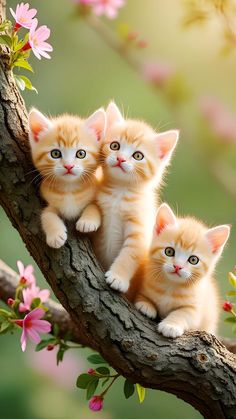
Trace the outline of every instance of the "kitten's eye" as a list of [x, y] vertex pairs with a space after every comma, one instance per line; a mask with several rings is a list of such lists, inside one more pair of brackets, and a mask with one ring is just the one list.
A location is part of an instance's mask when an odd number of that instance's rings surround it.
[[81, 149], [76, 152], [76, 157], [80, 159], [86, 158], [85, 157], [86, 155], [86, 151]]
[[133, 154], [133, 158], [136, 160], [140, 160], [139, 161], [143, 159], [144, 157], [143, 153], [139, 152], [141, 151], [137, 151]]
[[192, 264], [193, 265], [197, 265], [199, 261], [199, 258], [197, 256], [193, 255], [189, 257], [188, 262]]
[[62, 157], [62, 154], [60, 150], [58, 149], [52, 149], [50, 153], [52, 158], [57, 159]]
[[169, 257], [173, 257], [175, 254], [175, 250], [171, 247], [167, 247], [165, 250], [165, 254]]
[[119, 150], [120, 149], [120, 145], [119, 142], [112, 142], [110, 145], [110, 149], [113, 150]]

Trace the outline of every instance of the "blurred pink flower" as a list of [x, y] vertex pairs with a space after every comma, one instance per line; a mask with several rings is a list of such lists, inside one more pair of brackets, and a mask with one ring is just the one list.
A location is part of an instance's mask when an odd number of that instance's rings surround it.
[[56, 346], [54, 351], [48, 351], [46, 348], [38, 352], [31, 351], [27, 354], [29, 354], [28, 361], [33, 369], [37, 371], [42, 375], [47, 377], [61, 387], [70, 389], [74, 389], [77, 376], [85, 370], [86, 364], [82, 357], [82, 356], [71, 351], [67, 351], [64, 356], [63, 361], [58, 366], [56, 363], [56, 355], [55, 350], [57, 350]]
[[38, 19], [34, 19], [30, 29], [29, 37], [29, 41], [27, 43], [22, 49], [23, 50], [33, 49], [32, 50], [35, 56], [40, 60], [42, 55], [44, 57], [50, 60], [51, 56], [46, 52], [50, 52], [54, 50], [53, 49], [51, 45], [45, 41], [49, 38], [50, 34], [50, 29], [46, 26], [44, 25], [37, 28], [38, 23]]
[[29, 310], [30, 310], [31, 306], [32, 303], [35, 298], [40, 298], [40, 299], [42, 303], [46, 302], [49, 297], [50, 293], [51, 292], [47, 289], [39, 290], [41, 289], [34, 284], [32, 286], [24, 289], [22, 291], [23, 298], [24, 302], [19, 304], [19, 311], [22, 312]]
[[231, 143], [236, 143], [236, 116], [222, 103], [214, 97], [203, 97], [200, 102], [200, 108], [204, 117], [207, 121], [213, 133], [222, 139], [226, 142]]
[[19, 260], [18, 262], [17, 260], [17, 266], [19, 271], [20, 277], [20, 283], [23, 284], [30, 286], [36, 284], [36, 280], [34, 274], [33, 275], [34, 269], [32, 265], [29, 265], [25, 267], [24, 267], [23, 263]]
[[100, 411], [103, 407], [103, 399], [102, 397], [98, 395], [99, 396], [94, 395], [96, 396], [93, 396], [89, 402], [89, 408], [93, 411]]
[[144, 64], [143, 69], [143, 75], [146, 80], [155, 85], [159, 86], [163, 86], [170, 78], [173, 74], [174, 73], [174, 69], [169, 64], [161, 62], [155, 61], [157, 62], [148, 62]]
[[18, 325], [23, 328], [22, 334], [21, 337], [21, 347], [23, 352], [25, 351], [27, 342], [27, 338], [29, 338], [32, 342], [39, 343], [41, 339], [39, 335], [39, 333], [49, 333], [51, 330], [51, 325], [48, 321], [40, 319], [45, 315], [45, 311], [43, 309], [37, 308], [36, 308], [25, 316], [24, 319], [18, 319], [13, 321]]
[[14, 12], [12, 8], [10, 8], [10, 11], [16, 22], [15, 28], [14, 29], [16, 30], [22, 27], [29, 29], [33, 23], [33, 19], [38, 11], [35, 9], [29, 9], [29, 5], [28, 3], [24, 4], [22, 1], [22, 3], [17, 5], [16, 7], [16, 11]]
[[90, 5], [94, 3], [94, 0], [73, 0], [74, 2], [75, 3], [85, 5]]
[[99, 16], [104, 15], [109, 18], [112, 19], [116, 18], [116, 17], [118, 13], [118, 9], [124, 6], [125, 2], [125, 0], [94, 0], [92, 4], [93, 11], [95, 14]]

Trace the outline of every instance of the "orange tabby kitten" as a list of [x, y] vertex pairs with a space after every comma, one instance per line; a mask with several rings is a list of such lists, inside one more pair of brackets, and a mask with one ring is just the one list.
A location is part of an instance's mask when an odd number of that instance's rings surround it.
[[155, 318], [158, 313], [163, 320], [158, 324], [158, 331], [165, 336], [175, 338], [182, 335], [186, 330], [204, 330], [211, 333], [216, 334], [219, 311], [219, 299], [217, 285], [212, 273], [229, 237], [230, 229], [229, 225], [222, 225], [209, 229], [201, 222], [193, 218], [177, 218], [167, 204], [162, 204], [158, 210], [151, 248], [147, 259], [142, 265], [134, 278], [127, 298], [135, 302], [137, 309], [150, 318]]
[[[104, 135], [106, 124], [106, 114], [103, 109], [99, 109], [86, 120], [74, 116], [64, 115], [51, 119], [47, 118], [34, 108], [29, 115], [29, 136], [33, 161], [35, 166], [42, 176], [41, 193], [48, 205], [42, 212], [41, 220], [47, 243], [50, 247], [59, 248], [67, 241], [67, 231], [63, 219], [76, 219], [76, 229], [82, 232], [96, 231], [101, 221], [100, 213], [96, 205], [89, 204], [94, 200], [96, 185], [96, 179], [94, 175], [98, 164], [101, 139]], [[82, 217], [78, 219], [83, 212]]]
[[141, 257], [150, 244], [152, 232], [152, 227], [155, 218], [156, 194], [155, 188], [159, 186], [165, 168], [168, 164], [172, 153], [176, 145], [179, 133], [174, 130], [158, 134], [149, 126], [143, 122], [135, 120], [125, 120], [116, 105], [112, 101], [107, 108], [107, 133], [101, 149], [101, 160], [103, 176], [97, 196], [97, 201], [102, 213], [102, 226], [93, 238], [94, 250], [100, 262], [107, 271], [105, 275], [107, 283], [113, 288], [125, 293], [129, 287], [129, 283], [137, 268]]

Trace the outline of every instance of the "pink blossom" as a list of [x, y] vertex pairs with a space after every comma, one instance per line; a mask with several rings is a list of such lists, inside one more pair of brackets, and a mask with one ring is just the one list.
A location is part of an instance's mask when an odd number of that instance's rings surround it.
[[31, 306], [32, 303], [35, 298], [39, 298], [40, 299], [42, 303], [46, 302], [49, 297], [50, 293], [50, 291], [46, 289], [40, 290], [41, 289], [34, 284], [29, 287], [22, 290], [22, 293], [24, 302], [19, 304], [19, 311], [22, 312], [29, 310], [30, 310]]
[[49, 37], [50, 35], [50, 29], [46, 26], [44, 25], [37, 28], [38, 23], [38, 19], [34, 19], [31, 28], [30, 27], [29, 39], [28, 43], [21, 49], [23, 50], [27, 50], [31, 48], [35, 56], [39, 59], [41, 59], [41, 55], [42, 56], [48, 59], [52, 58], [49, 55], [46, 51], [50, 52], [54, 50], [53, 49], [52, 47], [49, 43], [45, 42]]
[[161, 62], [148, 62], [144, 64], [143, 69], [143, 75], [145, 79], [155, 85], [159, 86], [163, 86], [170, 78], [173, 74], [174, 72], [173, 68], [169, 64]]
[[93, 12], [97, 15], [99, 16], [104, 15], [111, 19], [113, 19], [117, 16], [118, 12], [118, 9], [124, 6], [124, 0], [94, 0], [92, 4]]
[[34, 269], [32, 265], [29, 265], [25, 267], [24, 267], [23, 263], [19, 260], [18, 262], [17, 260], [17, 266], [19, 271], [20, 277], [20, 282], [21, 284], [30, 285], [35, 285], [36, 281], [34, 274], [33, 275]]
[[87, 372], [89, 375], [93, 375], [96, 371], [92, 368], [89, 368]]
[[89, 402], [89, 408], [93, 411], [100, 411], [103, 407], [103, 398], [100, 396], [93, 396]]
[[38, 308], [36, 308], [25, 316], [24, 319], [18, 319], [14, 321], [16, 324], [23, 328], [22, 334], [21, 337], [21, 347], [23, 352], [24, 352], [26, 348], [27, 338], [29, 338], [32, 342], [39, 343], [41, 339], [39, 335], [39, 333], [49, 333], [51, 330], [51, 325], [48, 321], [44, 320], [40, 320], [45, 314], [45, 310]]
[[236, 115], [229, 111], [229, 109], [222, 103], [214, 97], [204, 97], [200, 102], [200, 107], [203, 115], [209, 124], [212, 131], [216, 135], [222, 139], [229, 143], [236, 143]]
[[29, 29], [33, 23], [33, 19], [37, 12], [37, 10], [35, 9], [29, 9], [29, 5], [28, 3], [24, 4], [22, 1], [22, 3], [17, 5], [15, 13], [11, 7], [10, 11], [16, 22], [15, 29], [16, 30], [22, 27]]

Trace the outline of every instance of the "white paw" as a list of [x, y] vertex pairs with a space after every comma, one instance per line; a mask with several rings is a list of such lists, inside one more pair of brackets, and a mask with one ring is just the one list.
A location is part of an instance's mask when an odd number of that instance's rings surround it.
[[95, 232], [99, 228], [100, 224], [99, 222], [83, 219], [82, 218], [78, 220], [76, 224], [76, 228], [79, 232], [84, 233]]
[[174, 338], [181, 336], [184, 332], [184, 328], [179, 325], [168, 324], [165, 320], [164, 320], [160, 322], [158, 326], [158, 332], [162, 334], [164, 335], [162, 336]]
[[110, 287], [123, 293], [127, 292], [127, 291], [129, 287], [129, 281], [126, 280], [120, 277], [115, 273], [111, 270], [109, 272], [108, 270], [105, 274], [106, 283], [110, 285]]
[[57, 249], [63, 246], [65, 243], [67, 239], [67, 234], [66, 230], [60, 230], [62, 231], [58, 231], [54, 234], [47, 234], [46, 241], [48, 245], [49, 246], [53, 248]]
[[135, 303], [135, 307], [143, 314], [148, 317], [152, 319], [155, 319], [157, 315], [157, 312], [155, 308], [151, 306], [152, 305], [147, 302], [144, 302], [140, 301]]

